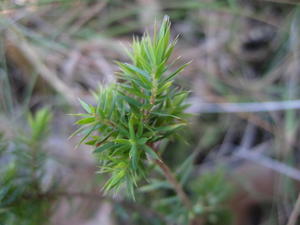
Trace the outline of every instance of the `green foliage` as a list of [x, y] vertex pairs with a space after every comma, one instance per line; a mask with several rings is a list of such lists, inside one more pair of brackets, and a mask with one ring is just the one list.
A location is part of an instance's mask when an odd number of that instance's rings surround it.
[[134, 190], [140, 177], [145, 177], [147, 169], [147, 162], [148, 156], [151, 158], [157, 158], [158, 156], [151, 146], [156, 142], [175, 134], [177, 130], [186, 125], [184, 110], [187, 106], [184, 102], [188, 94], [188, 92], [173, 87], [174, 78], [184, 69], [187, 64], [181, 66], [173, 72], [170, 72], [170, 65], [168, 62], [174, 48], [176, 41], [170, 41], [170, 24], [169, 20], [166, 16], [161, 25], [160, 29], [154, 29], [154, 34], [152, 38], [146, 33], [141, 39], [134, 38], [131, 50], [127, 51], [131, 61], [130, 63], [124, 63], [118, 62], [120, 70], [118, 74], [119, 82], [106, 88], [102, 88], [96, 98], [97, 102], [96, 107], [79, 100], [86, 113], [77, 115], [83, 117], [75, 123], [81, 126], [74, 134], [81, 133], [85, 133], [81, 141], [95, 147], [94, 153], [98, 155], [101, 163], [101, 172], [106, 172], [112, 174], [104, 188], [105, 192], [113, 189], [117, 191], [124, 186], [133, 197]]
[[[166, 220], [170, 224], [189, 224], [192, 219], [199, 218], [206, 225], [228, 225], [232, 224], [232, 213], [228, 207], [228, 202], [234, 190], [231, 184], [226, 178], [223, 170], [218, 169], [214, 171], [204, 173], [198, 177], [192, 176], [192, 172], [188, 174], [189, 178], [185, 182], [181, 182], [186, 190], [189, 190], [189, 192], [193, 201], [193, 208], [189, 211], [181, 205], [180, 201], [174, 192], [172, 192], [172, 188], [168, 182], [164, 180], [150, 179], [149, 183], [139, 189], [144, 194], [139, 196], [139, 203], [142, 205], [150, 205], [150, 208], [157, 212], [159, 212], [166, 217], [164, 217], [165, 221], [158, 217], [157, 220], [151, 220], [140, 215], [133, 218], [132, 216], [132, 212], [125, 207], [120, 210], [120, 206], [116, 207], [116, 212], [121, 224], [126, 222], [126, 217], [130, 217], [134, 224], [144, 225], [153, 224], [166, 224]], [[177, 178], [182, 181], [187, 176], [187, 172], [189, 165], [193, 166], [190, 157], [181, 164], [176, 171]]]
[[[157, 142], [169, 138], [186, 125], [184, 109], [188, 106], [184, 103], [188, 93], [173, 87], [174, 79], [184, 68], [187, 64], [180, 66], [174, 72], [170, 72], [170, 65], [168, 61], [174, 48], [176, 41], [170, 41], [170, 24], [168, 18], [165, 18], [159, 30], [155, 29], [152, 39], [147, 33], [140, 39], [133, 39], [132, 50], [127, 50], [131, 63], [117, 63], [120, 69], [117, 83], [101, 89], [95, 96], [97, 104], [92, 105], [80, 100], [81, 105], [85, 113], [74, 115], [82, 117], [76, 122], [80, 127], [73, 135], [80, 133], [84, 135], [79, 144], [83, 143], [93, 146], [95, 154], [100, 163], [100, 172], [109, 173], [110, 177], [104, 187], [105, 192], [112, 190], [117, 191], [124, 187], [133, 198], [139, 179], [145, 177], [153, 167], [149, 159], [159, 159], [160, 152], [153, 148]], [[188, 224], [199, 215], [209, 225], [216, 225], [220, 223], [229, 224], [231, 216], [223, 205], [229, 196], [230, 189], [225, 180], [222, 173], [217, 172], [205, 174], [198, 180], [191, 182], [191, 176], [195, 154], [191, 154], [178, 168], [174, 176], [185, 189], [190, 190], [193, 196], [190, 207], [182, 207], [182, 201], [161, 170], [156, 171], [158, 176], [163, 175], [163, 179], [156, 177], [147, 179], [148, 184], [139, 189], [145, 195], [139, 196], [139, 201], [150, 204], [152, 209], [162, 213], [170, 223]], [[127, 210], [120, 205], [116, 210], [121, 220], [128, 217]], [[141, 217], [137, 214], [130, 219], [138, 224], [148, 224], [149, 220]], [[152, 224], [164, 224], [164, 221], [157, 219]], [[149, 202], [154, 196], [156, 200]]]
[[18, 224], [23, 225], [37, 225], [41, 224], [41, 221], [47, 221], [47, 217], [50, 212], [50, 201], [47, 199], [42, 197], [43, 189], [41, 184], [44, 173], [44, 167], [46, 156], [45, 152], [41, 148], [43, 139], [45, 139], [51, 117], [51, 113], [46, 109], [42, 109], [35, 114], [35, 116], [29, 115], [28, 124], [30, 128], [30, 132], [26, 132], [26, 136], [21, 134], [13, 140], [7, 141], [1, 136], [0, 159], [0, 224], [10, 225], [14, 225]]
[[44, 108], [36, 112], [35, 116], [33, 118], [32, 114], [29, 114], [28, 118], [28, 122], [30, 126], [31, 132], [31, 140], [36, 142], [46, 137], [48, 131], [48, 127], [49, 123], [52, 118], [52, 115], [47, 108]]
[[194, 210], [196, 214], [200, 215], [201, 218], [205, 218], [205, 224], [210, 225], [227, 225], [231, 224], [232, 220], [230, 211], [226, 208], [225, 204], [228, 200], [233, 190], [232, 186], [230, 184], [226, 179], [222, 170], [218, 168], [218, 170], [212, 172], [208, 172], [201, 175], [199, 179], [194, 180], [191, 185], [194, 195], [197, 200], [194, 206]]

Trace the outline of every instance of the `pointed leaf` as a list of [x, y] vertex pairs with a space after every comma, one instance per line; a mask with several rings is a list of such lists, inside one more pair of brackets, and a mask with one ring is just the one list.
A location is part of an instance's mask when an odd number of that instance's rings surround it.
[[84, 118], [77, 121], [76, 120], [76, 124], [81, 125], [87, 124], [91, 123], [95, 121], [95, 117], [87, 117], [89, 118]]
[[159, 157], [155, 151], [153, 149], [146, 145], [143, 146], [143, 147], [148, 154], [153, 158], [155, 159], [159, 159]]
[[96, 148], [93, 152], [94, 153], [100, 153], [114, 146], [115, 144], [113, 142], [109, 142], [107, 143], [102, 145]]
[[190, 62], [187, 63], [181, 66], [174, 72], [166, 78], [165, 78], [163, 82], [166, 82], [172, 79], [181, 72], [184, 68], [190, 64]]
[[132, 143], [132, 145], [130, 151], [131, 164], [134, 171], [137, 169], [138, 156], [137, 152], [137, 148], [136, 143]]
[[79, 100], [79, 101], [81, 105], [84, 109], [86, 112], [91, 113], [92, 113], [92, 110], [90, 106], [86, 103], [80, 99]]

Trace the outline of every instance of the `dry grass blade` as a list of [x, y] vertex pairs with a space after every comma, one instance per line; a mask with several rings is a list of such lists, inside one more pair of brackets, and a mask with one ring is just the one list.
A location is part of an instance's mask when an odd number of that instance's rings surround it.
[[226, 102], [222, 103], [201, 103], [193, 104], [193, 105], [188, 112], [209, 113], [240, 113], [247, 112], [245, 113], [254, 112], [260, 112], [277, 111], [281, 111], [295, 109], [300, 109], [300, 100], [288, 100], [290, 101], [286, 101], [254, 102], [249, 102], [251, 103], [246, 102], [240, 103], [230, 103]]
[[267, 168], [271, 169], [292, 179], [300, 181], [300, 171], [285, 164], [269, 158], [260, 154], [249, 151], [239, 151], [234, 155], [237, 156], [237, 157], [252, 161], [261, 165]]
[[63, 96], [64, 96], [67, 101], [73, 104], [77, 104], [77, 100], [76, 95], [74, 90], [69, 87], [52, 71], [47, 67], [41, 59], [41, 58], [38, 54], [30, 45], [26, 40], [25, 38], [18, 37], [15, 32], [10, 32], [10, 40], [13, 41], [16, 46], [18, 46], [24, 55], [29, 61], [37, 72], [39, 73], [41, 77], [47, 81], [55, 90]]
[[287, 225], [295, 225], [299, 224], [297, 222], [300, 212], [300, 194], [299, 194], [296, 201], [295, 205], [291, 214], [288, 221]]

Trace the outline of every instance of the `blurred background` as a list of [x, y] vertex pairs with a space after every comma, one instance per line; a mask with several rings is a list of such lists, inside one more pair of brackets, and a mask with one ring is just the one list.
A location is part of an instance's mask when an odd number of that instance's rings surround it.
[[[25, 225], [45, 224], [66, 225], [107, 225], [180, 224], [176, 210], [172, 208], [172, 199], [168, 197], [171, 191], [164, 185], [162, 177], [156, 177], [151, 185], [146, 183], [138, 192], [136, 203], [123, 197], [103, 197], [99, 192], [106, 177], [96, 173], [98, 169], [89, 147], [82, 145], [76, 148], [81, 136], [67, 139], [76, 128], [74, 124], [75, 118], [66, 114], [82, 111], [78, 104], [78, 98], [93, 104], [92, 92], [102, 85], [115, 82], [115, 73], [118, 69], [114, 61], [128, 61], [122, 46], [129, 46], [133, 36], [140, 37], [165, 15], [169, 15], [172, 22], [173, 39], [179, 34], [179, 39], [173, 58], [181, 56], [180, 62], [193, 61], [176, 80], [176, 85], [191, 91], [188, 112], [193, 113], [189, 128], [181, 135], [183, 140], [172, 140], [161, 144], [165, 150], [163, 157], [168, 165], [186, 179], [185, 188], [188, 193], [193, 190], [195, 201], [199, 206], [199, 212], [206, 220], [194, 223], [201, 225], [279, 225], [286, 224], [293, 210], [299, 190], [300, 172], [299, 136], [300, 82], [300, 9], [296, 0], [164, 0], [0, 0], [0, 162], [0, 224]], [[44, 195], [49, 190], [55, 190], [56, 195]], [[300, 224], [296, 219], [288, 225]], [[34, 176], [35, 182], [29, 181]]]

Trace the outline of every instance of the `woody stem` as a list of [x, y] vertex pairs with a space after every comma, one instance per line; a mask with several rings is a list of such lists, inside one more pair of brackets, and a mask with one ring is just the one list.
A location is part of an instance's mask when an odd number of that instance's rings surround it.
[[[172, 186], [175, 191], [183, 204], [184, 204], [187, 209], [191, 209], [192, 208], [192, 204], [191, 201], [183, 189], [181, 184], [180, 184], [171, 170], [160, 158], [154, 160], [155, 164], [159, 166], [163, 172], [164, 175], [168, 181]], [[154, 150], [156, 153], [155, 149]], [[152, 145], [151, 147], [153, 147]]]

